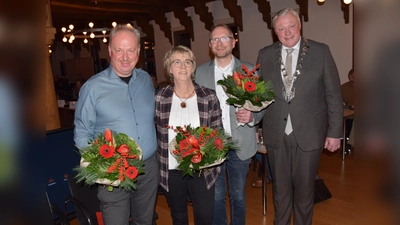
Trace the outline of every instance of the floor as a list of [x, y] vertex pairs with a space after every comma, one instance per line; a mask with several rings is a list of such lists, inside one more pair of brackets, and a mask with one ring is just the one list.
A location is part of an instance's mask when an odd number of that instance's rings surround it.
[[[340, 152], [332, 153], [324, 151], [321, 156], [321, 160], [319, 170], [319, 174], [332, 194], [332, 198], [320, 203], [316, 204], [314, 208], [313, 225], [347, 225], [370, 224], [394, 224], [392, 219], [395, 213], [392, 213], [393, 208], [380, 198], [379, 192], [386, 180], [380, 175], [385, 167], [386, 159], [378, 158], [374, 160], [372, 166], [363, 167], [356, 163], [354, 148], [344, 161]], [[254, 188], [250, 185], [253, 180], [258, 179], [258, 175], [257, 171], [253, 171], [253, 166], [250, 165], [246, 188], [247, 202], [246, 225], [265, 225], [273, 224], [273, 218], [274, 212], [272, 200], [272, 185], [267, 185], [267, 216], [262, 215], [262, 207], [261, 188]], [[172, 225], [169, 209], [164, 196], [159, 194], [157, 202], [156, 209], [159, 216], [157, 220], [157, 225]], [[372, 177], [382, 177], [382, 179], [373, 179], [374, 181], [360, 179], [358, 168], [362, 168], [369, 172]], [[189, 224], [194, 225], [193, 220], [192, 207], [188, 204], [189, 216]], [[359, 184], [366, 182], [368, 188], [360, 188]], [[78, 224], [74, 219], [70, 224]], [[356, 199], [362, 203], [356, 205]]]

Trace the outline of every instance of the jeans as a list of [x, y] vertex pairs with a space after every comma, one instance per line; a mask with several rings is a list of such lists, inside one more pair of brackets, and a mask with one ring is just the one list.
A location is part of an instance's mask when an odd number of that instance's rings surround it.
[[[269, 168], [268, 155], [267, 157], [266, 164], [266, 168], [267, 176], [268, 180], [272, 181], [272, 177], [270, 167]], [[261, 164], [262, 160], [262, 155], [259, 153], [258, 152], [255, 156], [258, 162]]]
[[[246, 209], [246, 197], [245, 193], [246, 179], [248, 173], [249, 165], [251, 161], [251, 158], [245, 160], [241, 160], [237, 155], [235, 151], [232, 150], [228, 152], [228, 157], [226, 161], [221, 165], [221, 172], [218, 177], [215, 184], [215, 198], [212, 225], [228, 225], [226, 207], [226, 180], [228, 180], [228, 184], [230, 207], [230, 213], [231, 217], [230, 224], [233, 225], [245, 225]], [[228, 175], [228, 179], [226, 179], [226, 175]]]

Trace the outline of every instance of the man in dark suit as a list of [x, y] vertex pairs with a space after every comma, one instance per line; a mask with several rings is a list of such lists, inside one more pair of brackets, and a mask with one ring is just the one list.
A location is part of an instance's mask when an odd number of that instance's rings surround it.
[[343, 109], [340, 82], [336, 66], [328, 46], [302, 37], [300, 33], [301, 25], [298, 13], [291, 9], [282, 9], [273, 18], [274, 31], [278, 37], [279, 41], [260, 50], [257, 62], [261, 64], [259, 73], [265, 80], [269, 80], [273, 83], [275, 94], [275, 102], [266, 108], [263, 123], [263, 136], [268, 150], [270, 167], [272, 172], [275, 214], [274, 225], [290, 224], [292, 211], [294, 216], [294, 224], [311, 225], [312, 221], [315, 177], [316, 177], [321, 153], [323, 148], [333, 152], [339, 149], [343, 132], [342, 126], [343, 118]]

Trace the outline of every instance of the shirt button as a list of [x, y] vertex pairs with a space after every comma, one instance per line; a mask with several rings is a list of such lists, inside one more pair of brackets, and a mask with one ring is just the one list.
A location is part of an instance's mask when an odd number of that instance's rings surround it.
[[287, 118], [284, 118], [284, 121], [287, 121]]

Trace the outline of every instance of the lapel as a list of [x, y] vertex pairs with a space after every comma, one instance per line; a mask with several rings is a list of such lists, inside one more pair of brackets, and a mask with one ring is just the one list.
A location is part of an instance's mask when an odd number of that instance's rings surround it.
[[281, 62], [279, 58], [280, 56], [281, 58], [282, 45], [278, 42], [276, 43], [275, 44], [276, 54], [274, 54], [273, 61], [273, 70], [274, 77], [277, 81], [278, 85], [279, 83], [279, 88], [278, 88], [280, 91], [283, 86], [284, 88], [284, 84], [282, 79], [281, 68]]
[[[303, 51], [304, 43], [304, 39], [305, 38], [301, 37], [299, 49], [297, 61], [296, 65], [296, 69], [295, 70], [297, 69], [301, 55]], [[296, 79], [293, 85], [294, 86], [298, 86], [299, 82], [301, 83], [301, 80], [304, 80], [300, 78], [303, 76], [304, 76], [303, 68], [299, 68], [300, 74]]]
[[232, 69], [234, 72], [237, 68], [241, 68], [242, 63], [241, 62], [241, 61], [234, 56], [232, 54], [232, 59], [234, 60], [234, 64]]
[[205, 74], [207, 74], [207, 78], [209, 79], [204, 80], [203, 86], [204, 84], [204, 86], [213, 90], [215, 90], [215, 78], [214, 74], [215, 60], [211, 60], [205, 70]]

